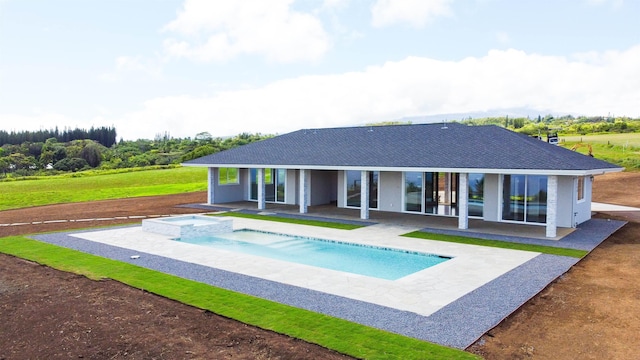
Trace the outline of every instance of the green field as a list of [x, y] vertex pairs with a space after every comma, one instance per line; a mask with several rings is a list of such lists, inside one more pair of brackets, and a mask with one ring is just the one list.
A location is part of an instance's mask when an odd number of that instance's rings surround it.
[[103, 174], [92, 172], [84, 173], [77, 173], [26, 180], [0, 182], [0, 210], [12, 209], [53, 204], [148, 196], [173, 194], [198, 191], [205, 191], [207, 187], [207, 169], [198, 167], [178, 167], [176, 168], [149, 170], [107, 174]]
[[[594, 157], [619, 165], [630, 171], [636, 171], [640, 170], [640, 133], [627, 133], [619, 134], [580, 135], [574, 135], [560, 136], [560, 145], [570, 149], [577, 144], [589, 145], [592, 148]], [[588, 154], [588, 146], [582, 146], [575, 150], [584, 154]]]
[[580, 142], [587, 143], [592, 145], [596, 144], [613, 145], [632, 147], [640, 148], [640, 133], [616, 133], [612, 134], [601, 134], [579, 135], [574, 135], [560, 136], [560, 142], [575, 143]]

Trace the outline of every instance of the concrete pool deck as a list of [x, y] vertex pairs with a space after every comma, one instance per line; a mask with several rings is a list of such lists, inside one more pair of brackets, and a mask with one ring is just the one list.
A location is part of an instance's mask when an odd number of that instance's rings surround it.
[[[398, 235], [420, 229], [405, 225], [377, 224], [354, 230], [340, 230], [259, 220], [234, 218], [234, 229], [250, 228], [271, 232], [329, 239], [370, 245], [391, 247], [450, 256], [454, 259], [394, 281], [373, 278], [213, 249], [173, 241], [162, 235], [143, 233], [139, 226], [33, 236], [36, 239], [127, 262], [232, 290], [338, 317], [366, 325], [449, 346], [465, 348], [473, 342], [576, 263], [579, 259], [528, 252], [407, 238]], [[578, 234], [594, 247], [622, 226], [624, 222], [590, 220], [590, 225], [571, 234]], [[134, 255], [140, 255], [138, 259], [130, 259]]]

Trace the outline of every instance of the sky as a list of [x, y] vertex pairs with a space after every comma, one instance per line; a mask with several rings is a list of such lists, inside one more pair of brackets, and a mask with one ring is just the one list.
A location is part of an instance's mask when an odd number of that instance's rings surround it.
[[0, 0], [0, 130], [12, 131], [115, 126], [119, 140], [152, 139], [159, 135], [192, 138], [203, 132], [222, 137], [245, 133], [279, 134], [306, 128], [350, 126], [423, 117], [445, 120], [457, 120], [453, 114], [507, 114], [517, 108], [522, 116], [554, 115], [619, 116], [640, 117], [640, 0], [255, 0], [55, 0]]

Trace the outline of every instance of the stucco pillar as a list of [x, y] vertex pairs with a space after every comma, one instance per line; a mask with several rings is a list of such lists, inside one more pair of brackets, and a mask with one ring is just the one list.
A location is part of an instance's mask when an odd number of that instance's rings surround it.
[[265, 192], [265, 172], [263, 168], [258, 168], [257, 171], [257, 178], [258, 192], [257, 196], [258, 204], [258, 210], [262, 210], [266, 209]]
[[362, 170], [361, 173], [361, 193], [360, 216], [361, 219], [369, 219], [369, 185], [370, 187], [369, 180], [369, 172]]
[[300, 208], [299, 213], [307, 213], [308, 211], [310, 183], [310, 177], [309, 170], [300, 169], [299, 174], [299, 202]]
[[458, 229], [468, 229], [468, 190], [469, 184], [468, 177], [468, 173], [459, 173], [459, 180], [458, 219]]
[[214, 191], [215, 187], [215, 180], [217, 176], [217, 168], [212, 167], [208, 167], [208, 176], [207, 180], [208, 186], [207, 199], [207, 203], [211, 205], [215, 203]]
[[546, 231], [546, 237], [557, 237], [557, 212], [558, 190], [558, 177], [554, 175], [550, 175], [547, 179], [547, 208]]

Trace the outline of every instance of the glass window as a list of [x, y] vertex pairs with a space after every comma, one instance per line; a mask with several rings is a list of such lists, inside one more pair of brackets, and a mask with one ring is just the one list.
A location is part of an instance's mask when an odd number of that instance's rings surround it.
[[257, 200], [258, 194], [257, 172], [257, 169], [251, 167], [250, 172], [250, 199], [253, 200]]
[[[353, 207], [360, 208], [361, 204], [361, 171], [353, 170], [345, 171], [346, 177], [346, 199], [347, 207]], [[378, 209], [378, 185], [379, 171], [369, 171], [369, 208], [374, 209]]]
[[546, 223], [547, 197], [547, 176], [503, 175], [503, 211], [502, 216], [503, 220], [509, 220], [542, 223]]
[[238, 169], [239, 168], [219, 168], [219, 185], [239, 184]]
[[483, 217], [484, 192], [484, 174], [475, 174], [471, 173], [469, 176], [468, 205], [468, 216]]
[[286, 170], [284, 169], [277, 169], [276, 175], [277, 179], [277, 187], [276, 192], [277, 190], [276, 201], [279, 202], [285, 202], [285, 190]]
[[583, 201], [585, 193], [584, 195], [585, 178], [583, 177], [578, 177], [577, 182], [577, 201]]
[[349, 207], [360, 207], [361, 201], [361, 171], [353, 171], [349, 170], [351, 171], [346, 171], [346, 205]]
[[264, 169], [265, 175], [265, 201], [270, 202], [274, 202], [276, 198], [276, 186], [274, 183], [274, 179], [275, 173], [272, 169], [268, 168], [270, 169]]
[[404, 185], [405, 189], [405, 211], [409, 211], [422, 212], [422, 193], [423, 181], [422, 179], [423, 173], [419, 172], [405, 172], [405, 181]]
[[[286, 179], [286, 169], [276, 169], [268, 168], [263, 170], [265, 179], [265, 201], [270, 202], [285, 202], [285, 197], [286, 187], [285, 183]], [[250, 171], [250, 192], [249, 196], [250, 200], [257, 200], [258, 196], [258, 192], [257, 169], [253, 168]]]
[[265, 177], [265, 184], [269, 185], [274, 183], [273, 178], [273, 172], [271, 168], [266, 168], [268, 169], [264, 169]]
[[[427, 172], [423, 174], [425, 179], [424, 184], [425, 213], [430, 213], [437, 214], [438, 209], [439, 197], [439, 190], [440, 192], [439, 184], [444, 185], [444, 181], [440, 182], [440, 177], [439, 173], [435, 172]], [[442, 173], [443, 177], [444, 178], [444, 173]]]
[[524, 221], [525, 199], [525, 183], [526, 175], [504, 175], [503, 182], [503, 212], [502, 216], [503, 220], [509, 220]]
[[369, 208], [374, 209], [378, 209], [378, 185], [379, 171], [370, 171], [369, 174]]
[[525, 221], [529, 222], [546, 223], [547, 195], [547, 176], [527, 176], [527, 189], [526, 206], [527, 212]]

